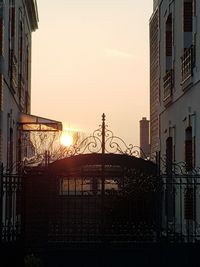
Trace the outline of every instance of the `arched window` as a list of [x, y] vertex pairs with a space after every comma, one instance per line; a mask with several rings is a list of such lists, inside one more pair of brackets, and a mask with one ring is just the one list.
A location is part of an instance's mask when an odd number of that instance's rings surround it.
[[166, 140], [166, 173], [169, 173], [167, 174], [171, 173], [172, 169], [173, 153], [173, 146], [172, 137], [168, 137]]
[[172, 15], [170, 14], [167, 19], [166, 23], [165, 34], [165, 48], [166, 64], [166, 71], [168, 71], [172, 69]]
[[193, 25], [193, 0], [184, 0], [183, 13], [183, 23], [184, 41], [184, 48], [188, 48], [192, 45], [193, 41], [192, 39]]
[[191, 171], [193, 167], [193, 150], [192, 133], [192, 127], [190, 126], [186, 128], [185, 133], [185, 157], [186, 169], [187, 171]]
[[164, 101], [168, 100], [164, 103], [167, 103], [168, 105], [168, 101], [172, 101], [171, 100], [171, 97], [173, 93], [174, 76], [173, 65], [172, 57], [173, 47], [173, 35], [172, 18], [172, 14], [169, 14], [169, 15], [166, 21], [165, 28], [165, 74], [163, 78], [163, 84], [164, 90], [163, 95]]

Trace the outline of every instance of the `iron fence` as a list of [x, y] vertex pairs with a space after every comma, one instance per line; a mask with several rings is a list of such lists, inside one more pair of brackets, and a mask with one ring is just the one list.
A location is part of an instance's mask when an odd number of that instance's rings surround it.
[[171, 242], [175, 241], [178, 242], [200, 242], [200, 214], [199, 210], [200, 206], [200, 174], [178, 174], [166, 175], [162, 175], [161, 178], [163, 180], [162, 197], [162, 238], [167, 240]]
[[5, 168], [1, 164], [0, 179], [0, 242], [11, 242], [16, 241], [21, 238], [22, 228], [22, 199], [23, 175], [21, 171], [14, 172]]

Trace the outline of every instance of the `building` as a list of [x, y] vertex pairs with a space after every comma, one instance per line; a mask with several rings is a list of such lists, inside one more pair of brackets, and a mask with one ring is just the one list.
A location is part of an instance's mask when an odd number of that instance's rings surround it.
[[36, 0], [8, 0], [6, 1], [0, 0], [0, 189], [0, 221], [1, 225], [0, 236], [0, 241], [14, 241], [20, 232], [21, 218], [20, 194], [22, 189], [20, 173], [20, 167], [26, 158], [33, 156], [34, 151], [30, 139], [30, 131], [38, 131], [61, 130], [62, 124], [55, 121], [31, 115], [31, 62], [32, 34], [38, 27], [38, 13]]
[[200, 4], [198, 1], [191, 0], [177, 1], [168, 2], [170, 1], [154, 1], [154, 9], [153, 14], [150, 20], [150, 94], [151, 98], [150, 103], [151, 118], [150, 116], [151, 152], [161, 151], [161, 156], [166, 154], [167, 143], [169, 145], [171, 138], [172, 154], [173, 162], [186, 161], [191, 161], [192, 167], [200, 166], [200, 150], [198, 150], [200, 139], [200, 107], [198, 101], [200, 94], [199, 88], [200, 86], [200, 73], [199, 69], [200, 61], [199, 45], [200, 33], [200, 26], [199, 28], [200, 17], [197, 11]]
[[21, 1], [23, 0], [17, 1], [13, 0], [5, 1], [1, 0], [0, 3], [0, 113], [0, 160], [3, 165], [8, 167], [12, 166], [14, 162], [18, 162], [23, 155], [19, 155], [20, 151], [19, 142], [20, 138], [19, 134], [20, 134], [18, 126], [20, 113], [30, 113], [30, 107], [31, 97], [30, 93], [31, 77], [31, 38], [32, 32], [38, 28], [38, 17], [36, 1], [31, 0]]
[[149, 158], [150, 154], [150, 150], [149, 137], [149, 120], [146, 119], [146, 117], [143, 117], [141, 121], [140, 119], [140, 141], [141, 157], [144, 158]]
[[[32, 38], [32, 34], [38, 27], [38, 17], [37, 4], [36, 0], [21, 0], [17, 1], [13, 0], [6, 1], [0, 0], [0, 162], [5, 167], [10, 170], [24, 159], [33, 155], [34, 151], [31, 146], [30, 137], [29, 133], [26, 131], [35, 130], [41, 130], [41, 125], [51, 125], [57, 129], [61, 129], [61, 123], [31, 115], [31, 60]], [[34, 127], [28, 129], [24, 126], [34, 125]]]
[[[175, 204], [170, 203], [175, 200], [167, 196], [165, 197], [168, 207], [173, 207], [170, 212], [165, 213], [171, 225], [176, 222], [180, 229], [186, 227], [185, 231], [190, 232], [195, 229], [194, 223], [199, 221], [198, 207], [199, 205], [199, 197], [195, 194], [196, 190], [191, 181], [193, 170], [200, 166], [200, 104], [199, 106], [200, 93], [200, 15], [198, 11], [200, 8], [200, 2], [196, 0], [176, 0], [172, 1], [164, 0], [154, 1], [153, 13], [150, 20], [150, 124], [151, 156], [159, 153], [163, 162], [165, 162], [165, 172], [171, 177], [170, 184], [174, 183], [174, 179], [172, 173], [174, 166], [180, 162], [183, 162], [182, 169], [190, 178], [180, 182], [185, 184], [183, 192], [176, 193]], [[166, 186], [172, 193], [175, 187], [168, 185]]]

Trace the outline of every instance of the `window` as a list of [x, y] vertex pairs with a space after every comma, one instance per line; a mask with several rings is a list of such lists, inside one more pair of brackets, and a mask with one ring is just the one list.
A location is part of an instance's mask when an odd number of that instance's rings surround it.
[[183, 24], [184, 42], [184, 49], [190, 48], [193, 43], [193, 9], [194, 3], [193, 5], [193, 0], [184, 0], [183, 11]]
[[15, 11], [15, 2], [14, 0], [10, 0], [9, 5], [9, 33], [10, 43], [11, 41], [11, 37], [12, 39], [15, 35], [15, 27], [16, 29], [15, 20], [15, 16], [16, 18]]
[[186, 0], [188, 1], [184, 1], [184, 23], [183, 28], [184, 26], [184, 32], [192, 32], [193, 28], [192, 30], [192, 25], [193, 9], [193, 1], [191, 0]]
[[173, 146], [172, 137], [168, 137], [166, 141], [166, 173], [168, 173], [168, 174], [172, 172], [172, 168], [173, 154]]
[[[89, 195], [101, 195], [102, 191], [102, 179], [98, 177], [65, 177], [60, 179], [60, 195], [72, 196]], [[107, 194], [112, 193], [119, 190], [118, 179], [110, 178], [105, 178], [105, 181], [104, 188]]]
[[[174, 74], [173, 69], [172, 54], [173, 44], [172, 40], [173, 36], [172, 27], [172, 14], [170, 14], [167, 19], [165, 27], [165, 70], [165, 74], [163, 78], [163, 86], [164, 90], [163, 95], [163, 99], [168, 105], [168, 101], [171, 101], [173, 87], [174, 85]], [[167, 103], [166, 101], [167, 99]]]
[[62, 179], [61, 178], [60, 185], [60, 195], [66, 195], [70, 196], [81, 195], [86, 195], [90, 194], [91, 188], [91, 183], [90, 179], [85, 178], [71, 177], [66, 177]]
[[172, 54], [172, 16], [171, 13], [168, 17], [167, 21], [166, 22], [165, 40], [165, 52], [166, 56], [170, 56], [171, 58]]
[[185, 157], [186, 169], [187, 171], [191, 171], [194, 165], [194, 160], [193, 155], [194, 157], [193, 150], [194, 150], [193, 147], [192, 131], [192, 127], [190, 126], [186, 128], [185, 133]]
[[166, 72], [172, 69], [172, 46], [173, 48], [172, 41], [173, 36], [172, 27], [172, 14], [170, 14], [167, 19], [165, 27], [165, 49], [166, 65]]

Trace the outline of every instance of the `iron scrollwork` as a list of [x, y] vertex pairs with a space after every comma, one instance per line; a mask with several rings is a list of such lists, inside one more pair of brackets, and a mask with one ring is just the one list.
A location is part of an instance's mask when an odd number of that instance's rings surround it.
[[169, 164], [167, 164], [167, 159], [165, 155], [162, 157], [160, 157], [159, 161], [161, 174], [168, 174], [176, 176], [177, 175], [184, 175], [186, 176], [191, 175], [189, 176], [194, 175], [192, 176], [199, 175], [200, 173], [200, 167], [192, 167], [189, 171], [187, 168], [187, 163], [183, 161], [179, 162], [172, 162]]
[[94, 131], [93, 134], [87, 137], [78, 144], [73, 145], [68, 148], [65, 156], [69, 156], [87, 153], [102, 153], [102, 154], [106, 153], [121, 154], [126, 154], [130, 156], [140, 157], [142, 154], [143, 158], [147, 158], [141, 148], [137, 146], [133, 146], [132, 144], [127, 145], [124, 140], [119, 137], [115, 136], [113, 132], [112, 131], [108, 129], [108, 125], [105, 124], [105, 114], [103, 114], [102, 117], [102, 125], [99, 125], [99, 128]]

